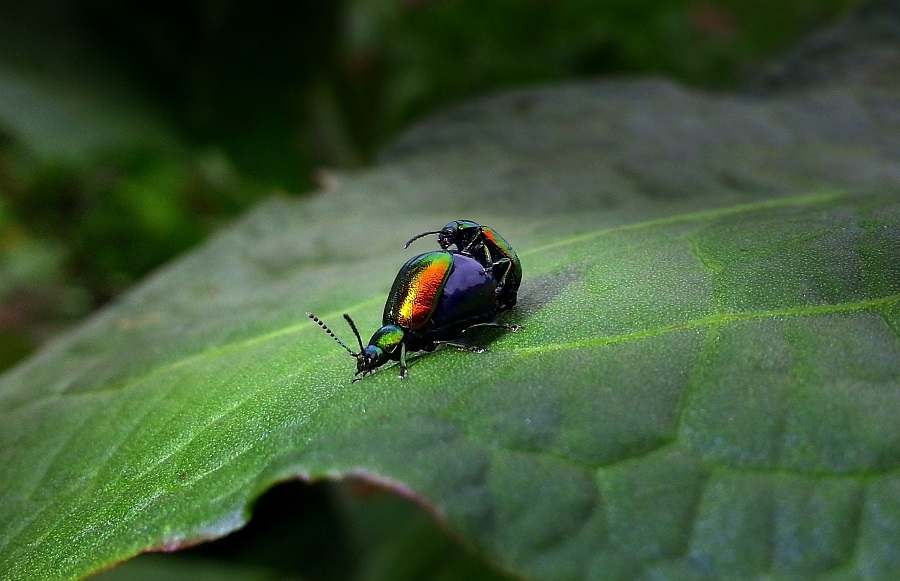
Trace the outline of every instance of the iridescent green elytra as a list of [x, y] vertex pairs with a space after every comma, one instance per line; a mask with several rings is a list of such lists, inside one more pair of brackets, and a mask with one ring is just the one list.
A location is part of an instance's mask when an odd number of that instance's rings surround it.
[[449, 277], [453, 263], [453, 255], [448, 252], [430, 252], [411, 258], [400, 270], [403, 275], [396, 278], [385, 305], [382, 324], [394, 324], [413, 329], [420, 329], [428, 322], [438, 303], [437, 299]]

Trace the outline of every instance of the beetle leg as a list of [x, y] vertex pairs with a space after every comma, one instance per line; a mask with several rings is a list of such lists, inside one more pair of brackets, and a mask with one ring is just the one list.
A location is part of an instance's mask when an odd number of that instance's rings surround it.
[[508, 330], [514, 332], [521, 330], [523, 327], [519, 325], [499, 323], [497, 322], [484, 322], [471, 325], [459, 333], [461, 334], [464, 333], [471, 329], [478, 327], [487, 327], [500, 328]]
[[[470, 253], [472, 247], [478, 242], [483, 242], [483, 227], [478, 225], [477, 231], [470, 241], [461, 251], [466, 254]], [[487, 261], [490, 263], [490, 260]]]
[[401, 352], [400, 355], [400, 378], [406, 378], [407, 374], [406, 349], [405, 343], [401, 342], [400, 345]]
[[512, 265], [512, 261], [507, 258], [503, 258], [492, 264], [493, 267], [497, 267], [498, 265], [506, 267], [503, 273], [498, 282], [497, 287], [497, 293], [498, 295], [505, 282], [505, 280], [511, 269]]
[[485, 264], [484, 273], [487, 275], [492, 275], [493, 267], [497, 264], [493, 262], [491, 254], [487, 245], [482, 244], [481, 247], [483, 249], [485, 257]]
[[435, 343], [444, 346], [448, 346], [453, 347], [461, 351], [465, 351], [475, 353], [483, 353], [487, 351], [487, 349], [483, 347], [467, 345], [450, 341], [435, 341]]

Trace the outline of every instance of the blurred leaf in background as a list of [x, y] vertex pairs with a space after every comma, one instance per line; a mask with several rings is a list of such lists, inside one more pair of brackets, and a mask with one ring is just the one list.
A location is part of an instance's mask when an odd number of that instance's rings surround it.
[[825, 0], [796, 2], [717, 0], [654, 0], [637, 4], [622, 0], [598, 4], [592, 1], [501, 0], [497, 2], [346, 0], [342, 2], [200, 1], [124, 4], [110, 0], [39, 0], [0, 7], [0, 196], [3, 234], [0, 294], [0, 343], [6, 346], [0, 367], [9, 365], [58, 330], [109, 300], [157, 265], [187, 249], [273, 188], [301, 192], [311, 189], [317, 167], [352, 167], [364, 162], [414, 120], [452, 102], [503, 88], [609, 74], [663, 74], [708, 87], [734, 86], [748, 70], [799, 35], [857, 4], [856, 0]]

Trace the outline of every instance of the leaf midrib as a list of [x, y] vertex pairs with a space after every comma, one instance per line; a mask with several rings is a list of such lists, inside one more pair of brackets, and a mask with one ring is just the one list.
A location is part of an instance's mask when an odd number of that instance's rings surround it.
[[518, 353], [533, 353], [565, 350], [599, 346], [653, 337], [671, 332], [726, 323], [741, 320], [818, 315], [849, 312], [873, 309], [891, 304], [900, 300], [900, 293], [884, 297], [860, 302], [805, 306], [754, 312], [718, 313], [704, 317], [654, 328], [612, 336], [598, 337], [576, 341], [530, 347], [502, 348], [493, 349]]
[[[893, 295], [865, 302], [829, 305], [821, 305], [755, 313], [721, 313], [651, 329], [615, 336], [594, 338], [567, 343], [544, 345], [539, 347], [495, 348], [499, 350], [526, 353], [572, 349], [608, 344], [655, 336], [680, 329], [700, 327], [734, 320], [780, 316], [803, 315], [860, 310], [879, 304], [889, 304], [900, 295]], [[840, 192], [823, 193], [771, 199], [752, 203], [686, 213], [643, 221], [580, 234], [560, 241], [519, 252], [519, 256], [533, 256], [562, 247], [621, 232], [653, 228], [662, 225], [706, 220], [764, 209], [810, 205], [833, 201], [845, 196]], [[202, 359], [214, 359], [225, 354], [293, 333], [316, 328], [305, 320], [248, 338], [197, 352], [148, 371], [142, 374], [91, 389], [80, 390], [78, 394], [94, 394], [121, 390], [184, 367]], [[64, 392], [51, 394], [7, 407], [7, 413], [14, 413], [49, 400], [73, 396]], [[323, 314], [326, 319], [337, 318], [343, 313], [379, 303], [383, 300], [381, 296], [375, 296], [340, 310]]]

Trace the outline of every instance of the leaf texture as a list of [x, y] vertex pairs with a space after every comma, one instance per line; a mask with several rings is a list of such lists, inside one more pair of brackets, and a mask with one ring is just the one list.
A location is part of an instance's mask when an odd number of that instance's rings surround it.
[[[373, 172], [338, 177], [339, 189], [305, 201], [271, 200], [196, 251], [158, 272], [127, 296], [0, 379], [0, 578], [63, 579], [80, 577], [139, 552], [171, 548], [227, 533], [245, 522], [248, 504], [274, 482], [298, 475], [312, 479], [356, 476], [386, 482], [426, 504], [440, 520], [502, 568], [532, 579], [649, 579], [761, 576], [890, 578], [900, 574], [900, 338], [900, 199], [888, 153], [848, 154], [857, 138], [827, 134], [844, 110], [809, 121], [787, 111], [815, 112], [817, 96], [756, 103], [690, 95], [668, 85], [642, 83], [561, 89], [562, 109], [538, 90], [526, 119], [512, 97], [502, 97], [413, 132]], [[522, 332], [472, 335], [491, 350], [481, 355], [445, 350], [413, 359], [407, 381], [392, 367], [351, 385], [352, 359], [303, 315], [312, 310], [347, 338], [339, 314], [349, 311], [365, 334], [377, 328], [389, 283], [410, 252], [401, 249], [406, 238], [458, 218], [473, 218], [502, 232], [523, 258], [524, 278], [517, 307], [502, 319], [525, 326]], [[831, 156], [867, 169], [873, 196], [848, 190], [848, 176], [820, 165]], [[813, 160], [800, 136], [815, 127], [824, 157]], [[716, 133], [718, 114], [760, 131]], [[671, 132], [647, 143], [657, 126], [687, 132], [677, 148]], [[727, 180], [707, 169], [732, 165]], [[864, 101], [843, 94], [832, 97], [859, 106]], [[708, 110], [694, 119], [690, 103]]]

